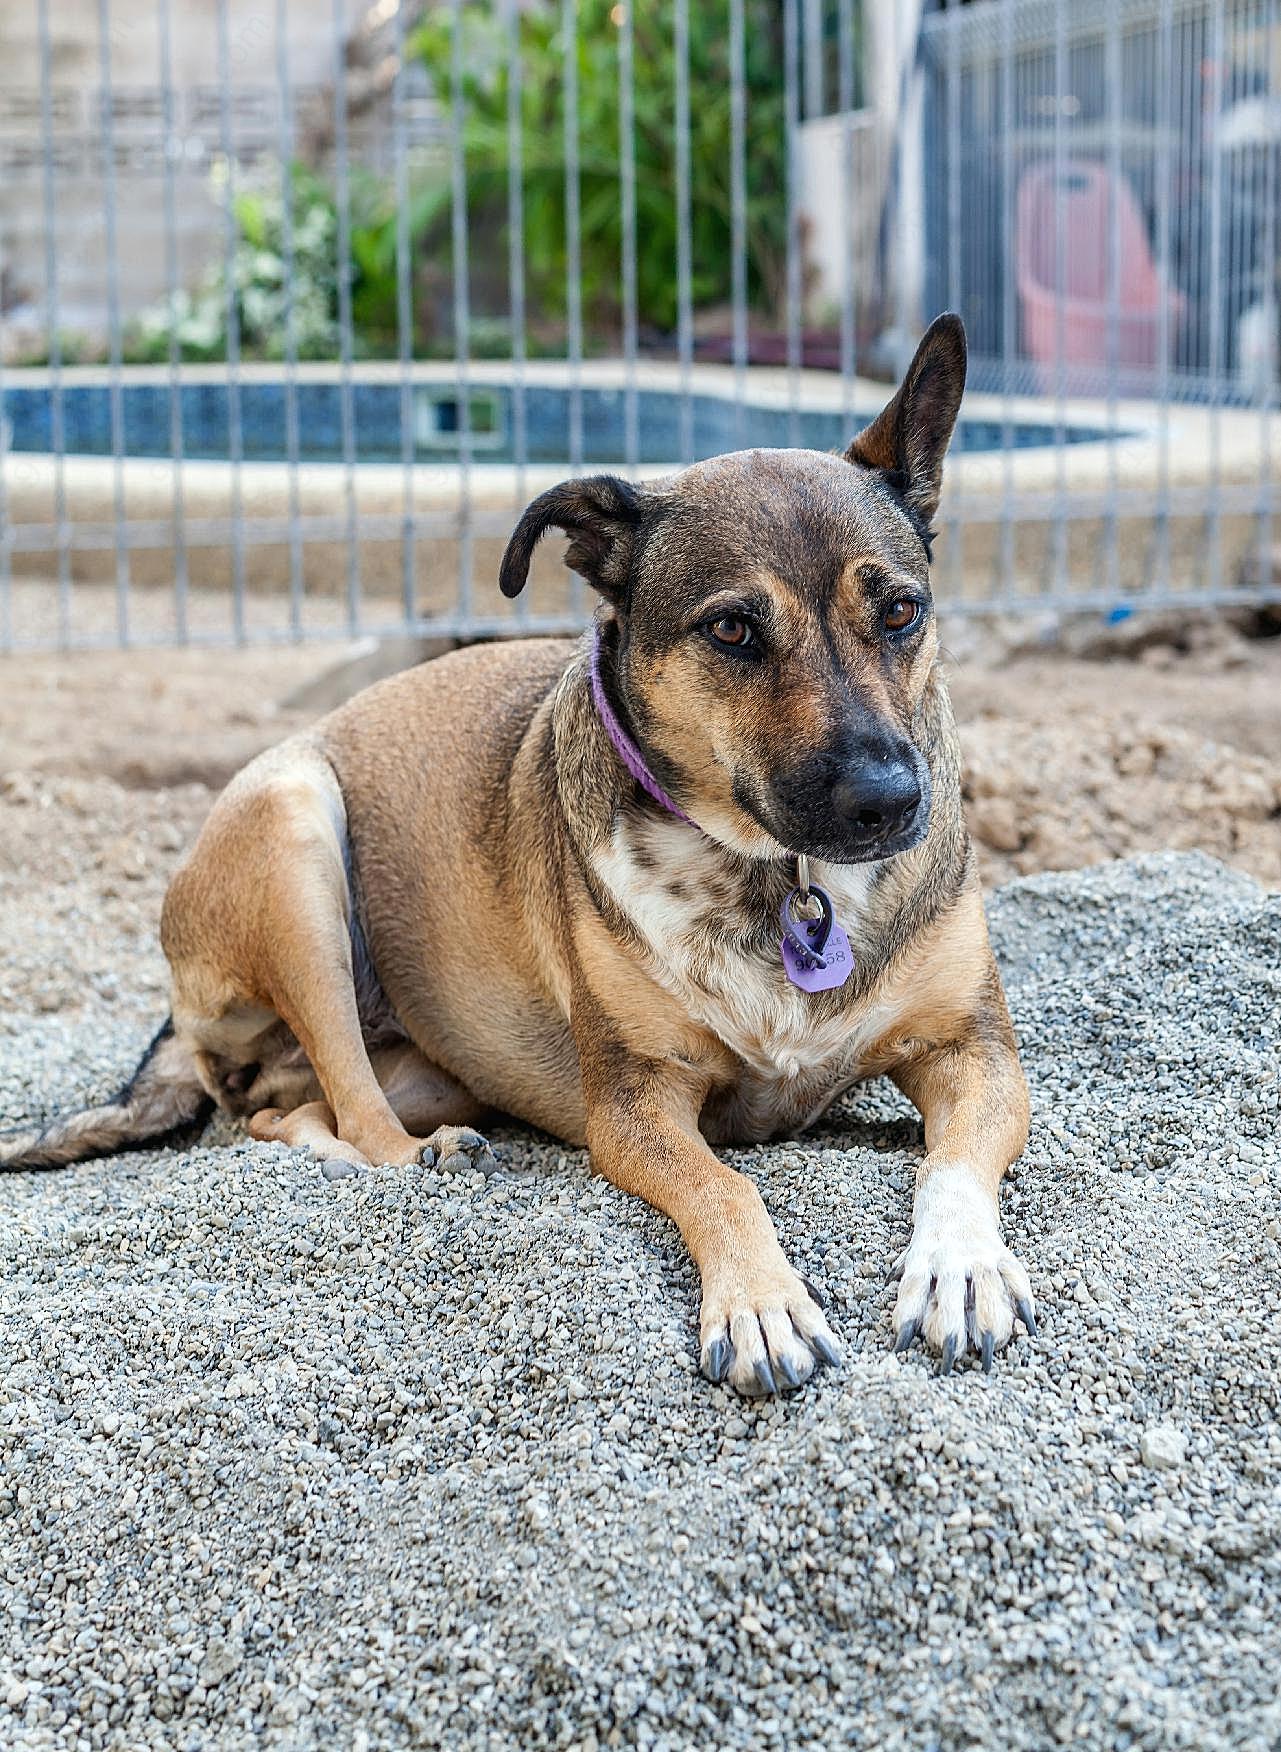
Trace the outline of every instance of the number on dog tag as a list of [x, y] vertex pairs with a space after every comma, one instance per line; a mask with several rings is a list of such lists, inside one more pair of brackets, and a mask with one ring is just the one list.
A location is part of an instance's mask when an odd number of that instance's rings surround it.
[[792, 905], [802, 899], [800, 889], [793, 889], [784, 901], [780, 916], [784, 933], [781, 945], [782, 960], [789, 980], [800, 989], [811, 993], [839, 987], [847, 981], [853, 970], [853, 959], [847, 935], [835, 918], [830, 898], [822, 888], [811, 886], [809, 895], [818, 900], [822, 910], [819, 918], [814, 920], [796, 919]]

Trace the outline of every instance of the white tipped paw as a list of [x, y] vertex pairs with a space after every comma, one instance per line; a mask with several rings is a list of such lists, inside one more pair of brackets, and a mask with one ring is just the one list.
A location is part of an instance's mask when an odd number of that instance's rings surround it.
[[468, 1127], [442, 1126], [436, 1129], [424, 1143], [419, 1153], [419, 1159], [424, 1167], [438, 1167], [442, 1172], [455, 1173], [478, 1169], [487, 1176], [495, 1171], [497, 1164], [493, 1150], [488, 1141], [479, 1133]]
[[713, 1382], [726, 1382], [744, 1396], [757, 1397], [776, 1394], [800, 1387], [820, 1364], [839, 1365], [842, 1352], [809, 1285], [783, 1263], [781, 1269], [761, 1273], [755, 1281], [743, 1280], [719, 1290], [705, 1287], [700, 1323], [700, 1367]]
[[1003, 1242], [994, 1203], [966, 1168], [937, 1168], [918, 1193], [912, 1240], [894, 1269], [902, 1276], [893, 1314], [896, 1353], [907, 1351], [918, 1336], [940, 1357], [940, 1373], [949, 1374], [957, 1358], [971, 1352], [980, 1357], [985, 1372], [991, 1369], [994, 1354], [1009, 1343], [1017, 1316], [1032, 1337], [1036, 1334], [1032, 1293], [1026, 1269]]

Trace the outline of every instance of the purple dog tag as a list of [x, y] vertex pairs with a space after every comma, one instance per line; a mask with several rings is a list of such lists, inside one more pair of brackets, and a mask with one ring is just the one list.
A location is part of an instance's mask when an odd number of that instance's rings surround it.
[[793, 904], [803, 900], [800, 888], [792, 889], [782, 904], [780, 916], [784, 934], [781, 945], [782, 960], [789, 980], [801, 990], [815, 992], [837, 988], [847, 981], [854, 968], [847, 934], [835, 918], [830, 897], [819, 887], [811, 884], [809, 896], [818, 900], [822, 910], [819, 918], [814, 920], [796, 919], [793, 914]]

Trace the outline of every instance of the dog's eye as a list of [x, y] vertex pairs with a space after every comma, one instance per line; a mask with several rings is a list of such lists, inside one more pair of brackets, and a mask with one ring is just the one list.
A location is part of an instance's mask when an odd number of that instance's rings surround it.
[[883, 616], [883, 624], [888, 631], [895, 632], [905, 631], [917, 621], [921, 613], [920, 604], [909, 598], [900, 598], [890, 604]]
[[708, 631], [716, 642], [725, 646], [736, 648], [743, 648], [752, 644], [754, 635], [751, 628], [745, 620], [732, 616], [723, 616], [708, 624]]

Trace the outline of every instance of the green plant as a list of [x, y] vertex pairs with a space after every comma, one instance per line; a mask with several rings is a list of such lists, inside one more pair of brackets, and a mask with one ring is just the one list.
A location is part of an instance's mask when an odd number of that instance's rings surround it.
[[[302, 359], [332, 359], [338, 350], [337, 214], [333, 195], [324, 182], [304, 166], [294, 164], [289, 171], [292, 225], [291, 254], [286, 247], [285, 180], [279, 166], [237, 191], [233, 203], [236, 237], [230, 265], [239, 342], [245, 356], [278, 360], [285, 355], [290, 323], [297, 354]], [[136, 320], [127, 338], [127, 355], [134, 361], [158, 361], [168, 356], [171, 330], [176, 336], [181, 357], [192, 360], [225, 359], [228, 339], [228, 265], [221, 253], [198, 288], [153, 306]]]
[[[619, 0], [578, 0], [576, 37], [582, 294], [588, 328], [615, 335], [621, 291]], [[642, 324], [670, 332], [678, 321], [674, 0], [649, 0], [633, 14], [638, 313]], [[522, 10], [519, 18], [525, 262], [533, 320], [562, 318], [566, 307], [565, 59], [560, 7], [550, 2]], [[727, 0], [700, 0], [690, 7], [689, 36], [692, 304], [724, 304], [731, 295], [731, 108]], [[490, 0], [472, 0], [461, 9], [461, 125], [474, 279], [505, 297], [506, 229], [509, 172], [507, 27]], [[782, 10], [770, 0], [745, 0], [746, 38], [748, 297], [773, 310], [780, 300], [786, 254], [785, 143], [782, 85]], [[448, 261], [451, 196], [450, 166], [446, 157], [412, 189], [415, 246]], [[453, 120], [453, 17], [444, 7], [432, 10], [412, 35], [411, 46], [427, 69], [437, 101]], [[394, 259], [394, 229], [369, 242], [384, 272]]]
[[[296, 163], [287, 171], [292, 213], [292, 272], [286, 252], [285, 174], [279, 166], [239, 188], [233, 202], [235, 241], [229, 264], [221, 251], [199, 287], [153, 306], [131, 325], [125, 348], [132, 361], [164, 360], [174, 335], [182, 358], [222, 360], [228, 344], [228, 273], [241, 351], [245, 357], [279, 359], [286, 353], [288, 316], [300, 359], [331, 359], [339, 352], [338, 215], [334, 191], [316, 172]], [[511, 345], [507, 280], [509, 165], [507, 25], [493, 0], [467, 0], [460, 13], [462, 63], [460, 128], [466, 186], [473, 353], [505, 357]], [[565, 64], [560, 7], [543, 0], [520, 12], [523, 245], [527, 299], [527, 343], [532, 352], [560, 351], [567, 306]], [[577, 10], [578, 142], [581, 225], [580, 280], [588, 347], [601, 349], [618, 344], [623, 233], [620, 181], [619, 0], [579, 0]], [[670, 334], [678, 320], [674, 0], [646, 0], [634, 21], [634, 132], [638, 317], [643, 328]], [[690, 5], [689, 61], [690, 113], [691, 300], [695, 308], [726, 305], [732, 292], [731, 137], [728, 0]], [[748, 300], [774, 314], [782, 300], [786, 252], [785, 159], [780, 8], [770, 0], [744, 0], [747, 127], [746, 251]], [[397, 350], [397, 218], [393, 186], [355, 172], [352, 178], [349, 224], [353, 339], [358, 356], [390, 356]], [[416, 170], [408, 191], [416, 356], [452, 353], [452, 166], [447, 149]], [[423, 62], [446, 121], [453, 123], [453, 10], [439, 6], [414, 28], [408, 47]]]

